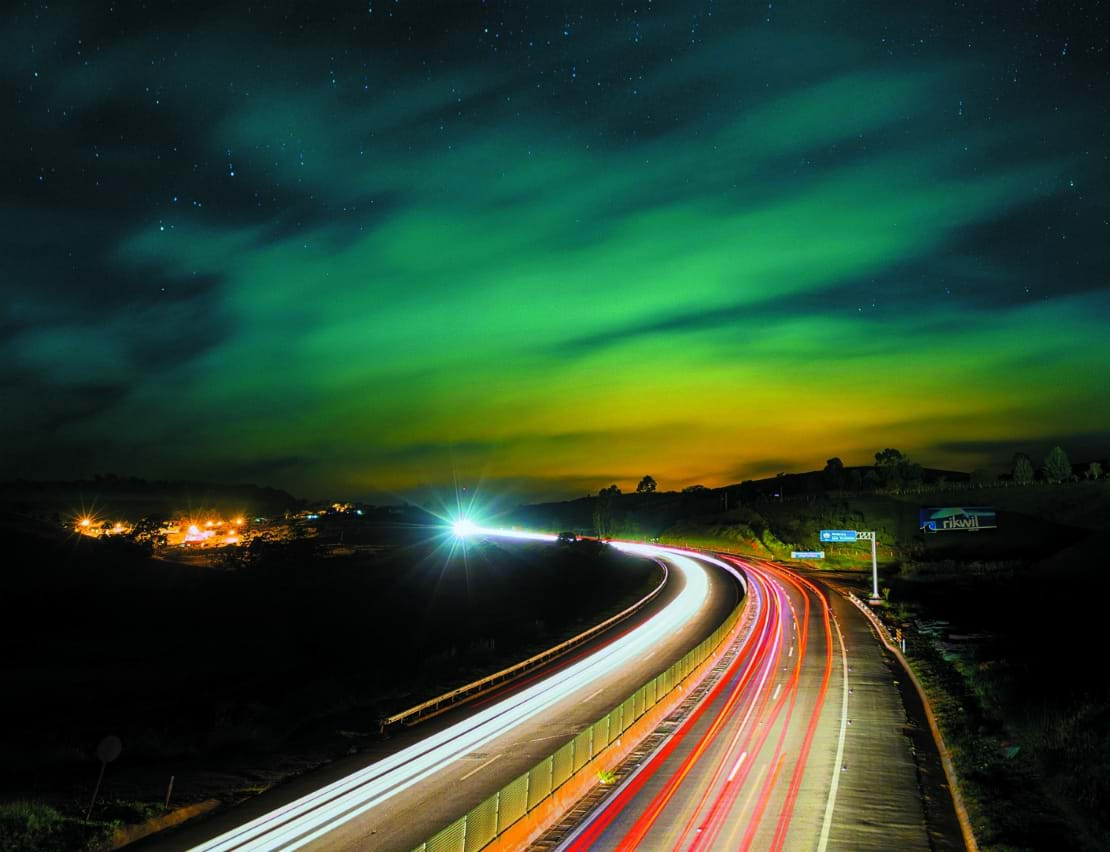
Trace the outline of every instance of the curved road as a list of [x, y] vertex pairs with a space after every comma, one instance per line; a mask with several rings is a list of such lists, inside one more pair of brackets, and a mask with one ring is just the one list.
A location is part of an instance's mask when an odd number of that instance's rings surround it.
[[271, 849], [338, 849], [409, 850], [536, 764], [700, 642], [724, 620], [739, 600], [740, 588], [733, 578], [688, 556], [635, 545], [617, 545], [634, 553], [664, 561], [669, 571], [665, 589], [635, 626], [619, 625], [605, 639], [515, 686], [498, 692], [494, 698], [468, 704], [402, 733], [377, 751], [303, 777], [202, 822], [156, 838], [146, 848], [222, 850]]
[[[634, 768], [570, 834], [554, 832], [536, 843], [541, 849], [810, 849], [956, 849], [962, 846], [943, 784], [927, 777], [933, 764], [912, 749], [928, 750], [907, 714], [898, 686], [899, 673], [860, 612], [815, 580], [773, 564], [669, 548], [619, 543], [620, 548], [665, 562], [670, 571], [666, 590], [639, 623], [486, 700], [454, 710], [397, 738], [389, 754], [364, 756], [334, 779], [315, 773], [202, 824], [166, 837], [173, 847], [212, 850], [273, 849], [411, 849], [549, 755], [712, 632], [739, 601], [738, 575], [746, 582], [749, 604], [728, 665], [718, 666], [704, 698], [676, 712], [661, 743]], [[933, 802], [922, 790], [943, 791]]]
[[915, 758], [895, 670], [858, 610], [809, 578], [773, 564], [721, 556], [748, 576], [751, 617], [734, 661], [695, 709], [574, 832], [556, 844], [558, 849], [743, 850], [962, 849], [950, 801], [932, 804], [939, 814], [926, 814], [921, 760]]

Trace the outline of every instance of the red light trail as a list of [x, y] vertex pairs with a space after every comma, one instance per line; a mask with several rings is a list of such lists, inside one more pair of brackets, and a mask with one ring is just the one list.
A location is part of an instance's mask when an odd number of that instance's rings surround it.
[[[722, 677], [659, 750], [564, 848], [581, 851], [595, 846], [631, 851], [650, 842], [654, 847], [693, 851], [722, 847], [783, 849], [786, 845], [814, 741], [824, 709], [833, 668], [832, 615], [826, 594], [808, 579], [776, 566], [724, 557], [745, 572], [755, 617], [739, 639], [743, 645]], [[785, 681], [774, 676], [786, 671]]]

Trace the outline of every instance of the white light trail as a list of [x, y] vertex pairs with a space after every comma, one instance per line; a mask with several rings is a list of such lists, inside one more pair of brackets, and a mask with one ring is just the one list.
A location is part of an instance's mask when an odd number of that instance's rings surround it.
[[[476, 750], [639, 658], [694, 617], [708, 599], [709, 583], [706, 571], [697, 561], [675, 549], [628, 543], [612, 543], [614, 547], [643, 556], [665, 558], [684, 576], [684, 587], [672, 602], [648, 621], [585, 658], [384, 759], [223, 834], [195, 848], [208, 851], [298, 849], [457, 762], [461, 757]], [[555, 542], [555, 535], [475, 527], [468, 534]], [[734, 572], [728, 565], [707, 559]]]

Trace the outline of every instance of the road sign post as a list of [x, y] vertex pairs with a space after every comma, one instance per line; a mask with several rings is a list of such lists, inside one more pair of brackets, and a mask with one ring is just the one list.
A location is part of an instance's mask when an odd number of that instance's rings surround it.
[[876, 535], [874, 531], [838, 530], [821, 530], [819, 537], [822, 543], [848, 543], [868, 539], [871, 543], [871, 549], [873, 573], [873, 587], [871, 599], [871, 603], [881, 603], [882, 600], [879, 593], [877, 569], [877, 548]]
[[117, 736], [111, 735], [102, 739], [97, 748], [97, 756], [101, 763], [99, 774], [88, 809], [85, 815], [85, 823], [90, 819], [103, 779], [107, 764], [115, 760], [121, 752], [122, 746], [121, 740]]
[[882, 600], [879, 593], [877, 569], [877, 545], [875, 531], [859, 532], [857, 535], [859, 540], [870, 540], [871, 544], [871, 549], [873, 572], [873, 589], [870, 603], [874, 604], [881, 603]]

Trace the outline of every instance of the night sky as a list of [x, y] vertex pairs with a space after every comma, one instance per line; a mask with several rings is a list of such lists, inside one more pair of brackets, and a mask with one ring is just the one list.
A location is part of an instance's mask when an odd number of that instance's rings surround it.
[[367, 1], [338, 4], [73, 3], [21, 4], [0, 31], [3, 157], [0, 400], [4, 476], [73, 478], [91, 473], [261, 481], [308, 495], [369, 496], [461, 481], [506, 494], [572, 496], [614, 481], [628, 488], [648, 472], [666, 489], [820, 467], [831, 454], [859, 464], [887, 445], [937, 467], [1004, 466], [1013, 452], [1061, 442], [1076, 460], [1110, 451], [1110, 11], [1104, 4], [1014, 3], [509, 3]]

